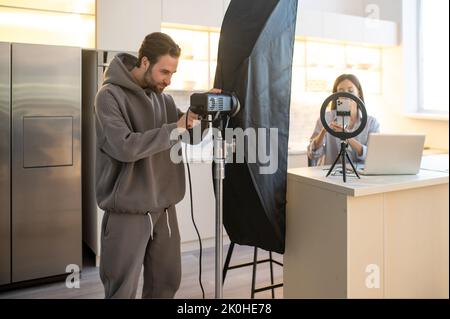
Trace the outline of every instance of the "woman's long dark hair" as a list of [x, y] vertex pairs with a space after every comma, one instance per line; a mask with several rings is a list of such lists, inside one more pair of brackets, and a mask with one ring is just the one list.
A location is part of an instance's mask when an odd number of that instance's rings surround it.
[[[343, 74], [336, 78], [336, 79], [333, 86], [333, 90], [332, 94], [337, 92], [337, 88], [340, 83], [345, 80], [348, 80], [352, 82], [358, 90], [358, 96], [364, 103], [364, 96], [362, 88], [360, 82], [356, 76], [352, 74]], [[336, 108], [336, 100], [332, 100], [331, 110], [335, 110]]]

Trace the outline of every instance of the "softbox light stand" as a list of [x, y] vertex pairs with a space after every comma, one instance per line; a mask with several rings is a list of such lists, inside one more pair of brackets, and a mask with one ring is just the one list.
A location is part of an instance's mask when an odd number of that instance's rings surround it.
[[223, 265], [223, 186], [223, 182], [225, 178], [225, 166], [227, 155], [227, 143], [223, 137], [222, 133], [226, 128], [229, 122], [230, 116], [224, 116], [219, 113], [214, 121], [211, 121], [212, 127], [217, 129], [213, 135], [213, 162], [214, 170], [213, 174], [215, 194], [215, 299], [223, 299], [223, 273], [222, 269]]
[[215, 299], [222, 299], [223, 295], [223, 276], [222, 272], [223, 262], [223, 181], [225, 177], [225, 163], [226, 153], [225, 142], [222, 136], [221, 130], [217, 130], [217, 136], [214, 137], [213, 146], [214, 175], [215, 193]]

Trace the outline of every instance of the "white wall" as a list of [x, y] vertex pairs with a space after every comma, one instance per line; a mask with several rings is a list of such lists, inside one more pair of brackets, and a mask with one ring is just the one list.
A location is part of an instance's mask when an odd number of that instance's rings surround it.
[[405, 114], [408, 112], [407, 103], [416, 96], [417, 91], [410, 88], [411, 83], [407, 80], [408, 72], [413, 66], [409, 65], [410, 61], [404, 58], [405, 53], [403, 48], [399, 46], [394, 48], [385, 48], [383, 54], [383, 95], [379, 97], [370, 97], [366, 103], [371, 106], [371, 111], [381, 123], [382, 132], [402, 133], [400, 132], [419, 133], [426, 135], [425, 147], [447, 150], [449, 149], [449, 124], [448, 120], [435, 120], [411, 118]]
[[405, 110], [405, 95], [412, 94], [415, 92], [409, 92], [405, 85], [405, 73], [402, 71], [407, 67], [403, 58], [404, 53], [402, 47], [396, 47], [383, 49], [383, 79], [383, 94], [380, 96], [368, 96], [366, 99], [366, 104], [370, 113], [376, 117], [381, 124], [381, 131], [385, 133], [418, 133], [426, 135], [425, 146], [435, 149], [448, 150], [449, 145], [448, 124], [448, 120], [415, 119], [407, 116]]

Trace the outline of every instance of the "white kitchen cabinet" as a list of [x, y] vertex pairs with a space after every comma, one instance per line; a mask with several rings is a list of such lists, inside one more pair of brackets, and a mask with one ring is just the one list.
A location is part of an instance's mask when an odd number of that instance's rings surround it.
[[[290, 170], [288, 174], [286, 220], [286, 250], [284, 256], [284, 298], [449, 298], [449, 219], [448, 172], [421, 170], [418, 175], [361, 176], [361, 180], [344, 183], [339, 175], [326, 177], [321, 167]], [[436, 162], [437, 168], [442, 167]], [[434, 166], [432, 161], [428, 164]]]
[[[365, 17], [371, 16], [375, 17], [377, 16], [382, 20], [396, 21], [396, 23], [401, 23], [402, 17], [402, 0], [347, 0], [343, 1], [329, 0], [302, 0], [298, 2], [298, 10], [307, 11], [333, 12], [334, 13], [354, 16]], [[404, 0], [410, 2], [412, 0]]]
[[398, 44], [397, 25], [394, 21], [376, 20], [363, 17], [328, 12], [318, 11], [298, 10], [297, 15], [296, 32], [296, 36], [315, 38], [319, 38], [325, 40], [334, 40], [355, 43], [360, 43], [383, 46], [394, 46]]
[[365, 24], [363, 38], [363, 42], [377, 45], [381, 45], [394, 46], [398, 44], [397, 25], [395, 22], [378, 20], [379, 21], [367, 20], [366, 19]]
[[96, 14], [97, 32], [97, 49], [111, 51], [137, 52], [145, 36], [150, 33], [160, 31], [161, 27], [161, 0], [130, 0], [126, 1], [120, 0], [97, 0]]
[[323, 13], [323, 38], [361, 43], [364, 39], [363, 35], [364, 33], [364, 19], [360, 17], [330, 13]]
[[201, 26], [208, 27], [220, 28], [221, 26], [225, 10], [223, 9], [227, 7], [226, 1], [222, 0], [162, 0], [162, 22], [180, 24]]
[[296, 28], [296, 33], [295, 31], [296, 36], [309, 37], [319, 38], [323, 37], [323, 13], [319, 11], [307, 11], [298, 9], [297, 13]]

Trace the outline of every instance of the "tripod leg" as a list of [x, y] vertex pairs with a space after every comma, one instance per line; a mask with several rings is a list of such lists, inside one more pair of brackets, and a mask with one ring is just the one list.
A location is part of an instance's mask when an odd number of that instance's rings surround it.
[[360, 177], [351, 159], [348, 154], [347, 152], [346, 155], [346, 156], [353, 170], [358, 178], [360, 179]]
[[231, 242], [229, 247], [228, 250], [226, 258], [225, 263], [223, 270], [223, 283], [224, 283], [229, 266], [231, 258], [235, 243], [233, 242]]
[[340, 154], [338, 154], [338, 155], [334, 162], [330, 168], [326, 176], [327, 177], [330, 175], [334, 168], [340, 157]]
[[251, 299], [254, 299], [256, 286], [256, 278], [257, 260], [257, 248], [255, 245], [254, 250], [253, 268], [252, 275], [252, 282], [251, 295]]
[[[273, 262], [272, 253], [270, 250], [269, 255], [270, 271], [270, 275], [271, 283], [272, 287], [274, 285], [274, 281], [273, 266]], [[273, 287], [271, 290], [272, 295], [272, 299], [274, 299], [275, 298], [274, 289]]]
[[345, 159], [346, 151], [345, 146], [342, 146], [341, 152], [342, 160], [341, 159], [342, 164], [343, 178], [344, 184], [346, 181], [346, 157]]

